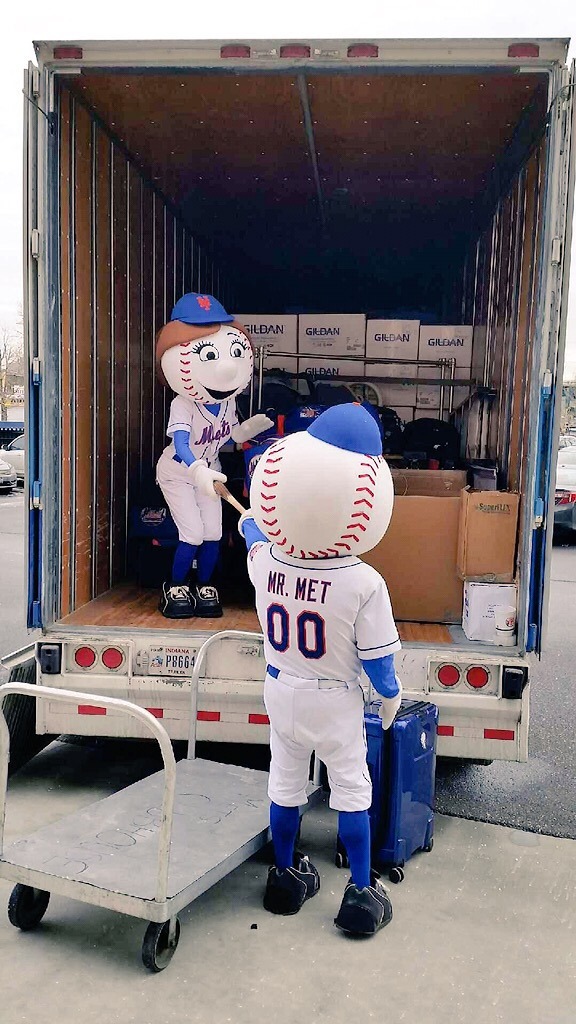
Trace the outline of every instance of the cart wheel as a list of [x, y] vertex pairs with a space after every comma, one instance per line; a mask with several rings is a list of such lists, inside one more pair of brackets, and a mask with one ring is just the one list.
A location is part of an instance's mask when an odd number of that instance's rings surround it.
[[153, 922], [149, 924], [145, 934], [142, 946], [142, 959], [145, 967], [155, 972], [159, 972], [165, 969], [170, 962], [177, 947], [180, 936], [180, 922], [176, 916], [174, 934], [171, 942], [169, 938], [170, 922], [158, 923]]
[[21, 884], [16, 884], [10, 896], [8, 906], [8, 917], [11, 924], [23, 931], [32, 930], [39, 924], [47, 909], [50, 897], [50, 893], [46, 891]]
[[389, 875], [389, 879], [392, 883], [397, 884], [403, 881], [405, 876], [402, 867], [398, 866], [390, 868]]
[[433, 837], [431, 837], [428, 843], [423, 847], [423, 851], [428, 853], [432, 851], [434, 845], [434, 841]]

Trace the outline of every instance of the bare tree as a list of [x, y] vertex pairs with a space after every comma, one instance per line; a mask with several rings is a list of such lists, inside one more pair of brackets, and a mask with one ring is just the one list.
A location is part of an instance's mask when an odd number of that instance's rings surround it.
[[3, 325], [0, 329], [0, 420], [7, 419], [7, 409], [14, 395], [14, 388], [24, 384], [24, 357], [22, 339], [13, 331]]

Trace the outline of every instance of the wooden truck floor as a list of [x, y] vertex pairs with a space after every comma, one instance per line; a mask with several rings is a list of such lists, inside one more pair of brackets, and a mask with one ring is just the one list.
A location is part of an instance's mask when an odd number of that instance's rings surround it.
[[[234, 629], [261, 632], [254, 607], [224, 602], [224, 616], [217, 619], [205, 619], [173, 620], [164, 618], [158, 610], [158, 592], [153, 589], [144, 589], [128, 583], [116, 587], [84, 605], [59, 621], [58, 626], [110, 628], [136, 628], [140, 630], [156, 630], [163, 631], [191, 629], [212, 632], [224, 629]], [[436, 646], [455, 642], [448, 625], [431, 623], [398, 622], [398, 628], [401, 639], [406, 642], [414, 642]]]

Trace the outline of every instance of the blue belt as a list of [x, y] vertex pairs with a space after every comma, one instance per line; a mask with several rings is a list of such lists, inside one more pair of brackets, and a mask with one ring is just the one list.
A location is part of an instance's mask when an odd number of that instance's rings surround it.
[[[318, 678], [316, 681], [319, 689], [347, 688], [349, 685], [346, 681], [327, 678]], [[267, 672], [272, 678], [277, 679], [280, 674], [280, 670], [275, 667], [268, 664], [266, 667]], [[310, 680], [311, 684], [314, 680]]]

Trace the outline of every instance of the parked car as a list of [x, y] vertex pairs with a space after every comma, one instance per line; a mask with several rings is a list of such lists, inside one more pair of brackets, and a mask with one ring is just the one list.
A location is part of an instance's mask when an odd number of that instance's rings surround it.
[[555, 498], [554, 525], [558, 527], [576, 532], [576, 446], [559, 450], [558, 456]]
[[26, 445], [25, 434], [20, 434], [4, 448], [0, 450], [3, 454], [0, 457], [9, 463], [15, 469], [18, 482], [24, 484], [26, 449]]
[[576, 435], [565, 434], [567, 435], [560, 435], [559, 442], [559, 451], [563, 449], [576, 446]]
[[12, 466], [2, 458], [0, 456], [0, 492], [7, 493], [11, 491], [17, 485], [17, 476], [16, 472]]

